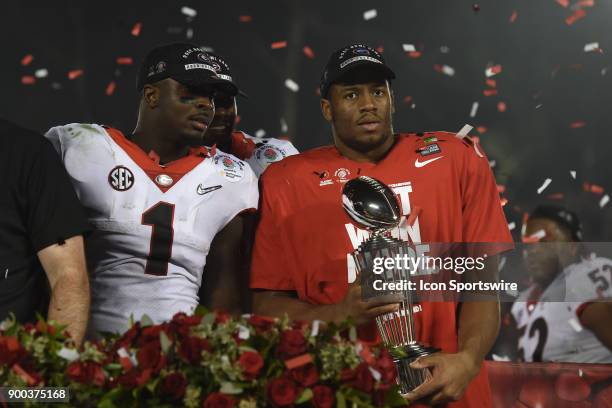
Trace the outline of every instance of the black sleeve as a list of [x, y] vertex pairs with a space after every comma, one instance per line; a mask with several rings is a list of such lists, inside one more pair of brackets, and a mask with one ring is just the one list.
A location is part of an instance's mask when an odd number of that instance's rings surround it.
[[61, 243], [67, 239], [78, 235], [82, 235], [90, 230], [84, 210], [79, 201], [74, 190], [69, 177], [58, 154], [47, 139], [42, 136], [38, 151], [33, 152], [32, 162], [27, 173], [24, 195], [26, 199], [26, 222], [29, 235], [33, 247], [36, 252], [53, 244]]

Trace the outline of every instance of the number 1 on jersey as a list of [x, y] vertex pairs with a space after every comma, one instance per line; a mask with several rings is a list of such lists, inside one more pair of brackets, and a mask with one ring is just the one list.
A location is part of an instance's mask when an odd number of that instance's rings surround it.
[[143, 213], [141, 224], [152, 226], [149, 254], [146, 259], [145, 274], [160, 276], [166, 276], [168, 271], [168, 263], [171, 257], [174, 231], [173, 228], [174, 204], [170, 204], [165, 202], [159, 202]]

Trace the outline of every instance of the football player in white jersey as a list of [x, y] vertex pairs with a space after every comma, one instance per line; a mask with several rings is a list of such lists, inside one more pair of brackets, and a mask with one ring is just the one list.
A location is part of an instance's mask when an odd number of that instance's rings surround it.
[[526, 235], [540, 241], [526, 245], [525, 256], [526, 265], [533, 282], [532, 286], [522, 293], [512, 307], [512, 314], [518, 329], [518, 354], [520, 359], [531, 362], [547, 361], [589, 363], [612, 363], [612, 269], [612, 260], [587, 254], [582, 244], [582, 230], [576, 214], [561, 207], [547, 205], [536, 208], [527, 221]]
[[237, 88], [218, 77], [207, 54], [195, 45], [178, 43], [155, 48], [146, 57], [139, 72], [138, 87], [141, 94], [138, 121], [132, 135], [126, 137], [118, 129], [92, 124], [72, 124], [53, 128], [46, 134], [58, 151], [95, 229], [86, 244], [91, 280], [92, 298], [90, 335], [100, 332], [121, 332], [127, 329], [130, 316], [139, 321], [146, 313], [156, 324], [169, 319], [178, 312], [191, 312], [198, 304], [198, 287], [214, 281], [216, 286], [212, 296], [212, 306], [237, 313], [239, 299], [226, 293], [238, 293], [238, 273], [241, 263], [239, 254], [245, 214], [256, 211], [258, 198], [257, 179], [247, 163], [219, 150], [202, 147], [203, 137], [215, 114], [214, 93], [221, 88], [227, 93], [237, 93]]
[[[216, 111], [215, 116], [205, 136], [205, 145], [210, 146], [215, 145], [223, 151], [230, 152], [242, 160], [247, 161], [257, 176], [261, 175], [268, 165], [274, 162], [279, 161], [288, 156], [298, 154], [297, 150], [290, 141], [273, 138], [263, 138], [251, 136], [244, 132], [234, 130], [237, 116], [237, 109], [236, 94], [220, 91], [215, 98]], [[217, 54], [209, 52], [218, 76], [237, 88], [228, 64], [225, 59]], [[243, 92], [239, 90], [239, 95], [246, 96]]]

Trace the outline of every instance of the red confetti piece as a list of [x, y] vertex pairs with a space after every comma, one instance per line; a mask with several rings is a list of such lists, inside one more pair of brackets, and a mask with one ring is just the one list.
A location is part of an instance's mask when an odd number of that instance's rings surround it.
[[509, 20], [510, 23], [514, 23], [516, 21], [518, 14], [516, 10], [514, 10]]
[[569, 0], [556, 0], [558, 4], [560, 4], [562, 7], [567, 8], [569, 5]]
[[484, 134], [487, 130], [487, 128], [483, 126], [480, 126], [475, 129], [479, 132], [477, 133]]
[[564, 194], [562, 193], [554, 193], [546, 196], [547, 199], [554, 200], [561, 200], [564, 198]]
[[133, 59], [130, 57], [119, 57], [116, 59], [116, 63], [119, 65], [129, 65], [133, 64]]
[[500, 64], [496, 64], [498, 65], [495, 65], [490, 68], [492, 73], [495, 74], [501, 73], [502, 71], [502, 65]]
[[373, 366], [376, 362], [376, 360], [370, 349], [368, 345], [363, 343], [359, 343], [363, 346], [361, 350], [360, 355], [365, 362]]
[[312, 362], [312, 356], [309, 354], [305, 354], [285, 361], [285, 363], [286, 367], [290, 370], [299, 367], [303, 366], [311, 362]]
[[68, 76], [69, 79], [72, 80], [77, 78], [83, 74], [83, 70], [82, 70], [78, 69], [80, 70], [75, 70], [69, 71]]
[[593, 7], [595, 4], [594, 0], [581, 0], [575, 4], [575, 7], [580, 8], [589, 7]]
[[496, 80], [492, 79], [486, 79], [486, 85], [492, 88], [496, 88]]
[[488, 97], [489, 96], [497, 95], [498, 92], [497, 89], [486, 89], [483, 91], [483, 95]]
[[474, 3], [472, 7], [472, 8], [474, 12], [478, 12], [480, 9], [480, 5], [478, 3]]
[[577, 121], [570, 124], [570, 127], [574, 129], [579, 128], [585, 127], [586, 126], [586, 122], [582, 121]]
[[27, 54], [22, 58], [21, 63], [22, 66], [27, 66], [33, 61], [33, 57], [31, 54]]
[[411, 211], [407, 220], [407, 224], [410, 226], [412, 226], [416, 220], [416, 219], [421, 212], [422, 211], [421, 207], [418, 206], [414, 206], [413, 210]]
[[313, 51], [309, 46], [305, 46], [303, 49], [303, 53], [309, 58], [311, 59], [314, 58], [315, 55]]
[[38, 382], [29, 374], [18, 364], [14, 364], [12, 368], [14, 372], [18, 375], [24, 380], [26, 381], [29, 386], [35, 385]]
[[380, 54], [384, 53], [384, 47], [381, 45], [382, 46], [378, 46], [376, 49], [376, 51], [380, 53]]
[[35, 84], [36, 80], [34, 76], [28, 75], [24, 75], [26, 76], [22, 76], [21, 81], [22, 84], [27, 85], [31, 85]]
[[274, 49], [279, 49], [287, 47], [287, 41], [277, 41], [279, 42], [274, 42], [271, 44], [271, 48]]
[[241, 119], [240, 115], [237, 115], [235, 120], [235, 124], [236, 124], [240, 123]]
[[116, 87], [116, 85], [115, 81], [111, 81], [107, 86], [105, 92], [107, 96], [111, 96], [114, 92]]
[[584, 184], [583, 182], [583, 190], [587, 192], [590, 192], [596, 194], [603, 194], [604, 190], [604, 188], [603, 187], [598, 185], [585, 182]]
[[131, 35], [136, 37], [140, 35], [141, 31], [142, 25], [140, 22], [137, 22], [133, 27], [131, 31]]
[[586, 12], [582, 9], [577, 9], [571, 16], [567, 17], [565, 21], [567, 25], [572, 25], [577, 21], [585, 17], [586, 16]]
[[248, 15], [243, 15], [239, 16], [239, 21], [243, 23], [247, 23], [252, 21], [252, 16]]
[[501, 206], [503, 207], [507, 205], [508, 201], [506, 198], [501, 198], [500, 201]]
[[422, 53], [419, 51], [411, 51], [413, 52], [408, 52], [407, 55], [412, 58], [418, 58], [422, 56]]
[[505, 102], [501, 101], [499, 103], [498, 101], [497, 107], [498, 111], [502, 113], [506, 111], [507, 110], [507, 106]]
[[541, 239], [540, 237], [536, 236], [524, 236], [521, 238], [523, 243], [535, 243], [540, 241]]
[[506, 186], [504, 185], [497, 185], [497, 189], [498, 193], [504, 193], [506, 189]]
[[413, 98], [412, 96], [406, 96], [403, 98], [403, 102], [407, 104], [410, 104], [412, 102]]

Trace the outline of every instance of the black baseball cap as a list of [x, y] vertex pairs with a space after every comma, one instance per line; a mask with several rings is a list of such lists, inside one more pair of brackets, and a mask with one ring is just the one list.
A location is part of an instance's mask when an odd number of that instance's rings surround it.
[[173, 43], [156, 47], [147, 54], [142, 63], [139, 71], [137, 85], [139, 91], [143, 89], [144, 85], [156, 82], [167, 78], [171, 78], [184, 85], [195, 88], [207, 88], [220, 89], [233, 95], [237, 95], [238, 89], [234, 84], [223, 79], [218, 76], [210, 56], [199, 46], [189, 43]]
[[321, 78], [320, 87], [321, 98], [326, 98], [331, 85], [339, 80], [348, 72], [360, 67], [368, 66], [379, 71], [383, 78], [388, 79], [395, 79], [395, 74], [386, 64], [381, 54], [370, 46], [362, 44], [352, 44], [339, 49], [332, 54], [329, 59]]
[[554, 205], [540, 205], [534, 209], [532, 213], [529, 215], [529, 219], [543, 218], [551, 220], [568, 229], [571, 234], [573, 239], [577, 241], [582, 241], [583, 238], [582, 225], [576, 213], [560, 206]]
[[[215, 68], [218, 77], [226, 81], [230, 84], [237, 90], [237, 94], [244, 97], [248, 97], [247, 94], [240, 90], [235, 81], [230, 70], [229, 64], [227, 62], [223, 57], [213, 52], [209, 51], [207, 52], [212, 62], [213, 68]], [[232, 96], [236, 96], [235, 92]]]

